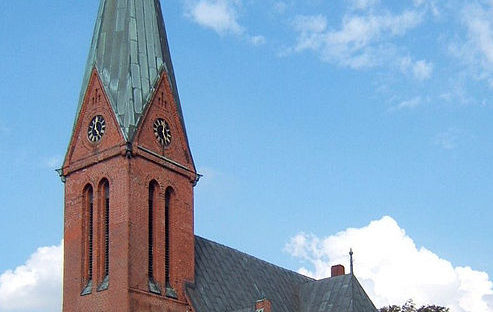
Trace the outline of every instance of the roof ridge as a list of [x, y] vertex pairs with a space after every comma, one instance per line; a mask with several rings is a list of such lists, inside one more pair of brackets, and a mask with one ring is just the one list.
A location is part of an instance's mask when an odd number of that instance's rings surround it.
[[354, 288], [355, 286], [359, 288], [359, 292], [363, 294], [366, 299], [370, 302], [375, 310], [376, 312], [377, 310], [377, 309], [373, 302], [368, 295], [359, 281], [355, 276], [354, 274], [351, 274], [351, 286], [352, 296], [354, 299], [354, 292], [353, 294]]
[[211, 240], [200, 236], [199, 235], [195, 235], [195, 237], [206, 241], [220, 247], [228, 249], [235, 252], [243, 255], [247, 257], [264, 263], [268, 265], [278, 269], [298, 276], [303, 278], [308, 279], [308, 280], [302, 283], [317, 281], [317, 280], [310, 277], [294, 271], [280, 266], [259, 258], [242, 251]]
[[351, 275], [352, 274], [348, 274], [350, 273], [342, 275], [332, 277], [332, 276], [327, 277], [319, 279], [312, 278], [312, 280], [307, 281], [300, 285], [301, 286], [312, 283], [316, 283], [319, 282], [321, 283], [327, 281], [332, 280], [343, 277], [347, 277]]
[[353, 312], [354, 308], [354, 286], [354, 281], [358, 282], [353, 273], [350, 274], [350, 275], [350, 285], [351, 297], [349, 309], [349, 312]]

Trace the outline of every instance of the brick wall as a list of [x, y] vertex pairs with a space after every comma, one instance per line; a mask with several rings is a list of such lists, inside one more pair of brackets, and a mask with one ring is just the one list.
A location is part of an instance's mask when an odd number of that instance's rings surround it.
[[[193, 185], [196, 176], [186, 140], [167, 79], [162, 79], [154, 98], [141, 123], [133, 143], [131, 154], [127, 154], [127, 145], [122, 135], [116, 118], [105, 95], [96, 71], [94, 71], [91, 78], [63, 168], [66, 179], [65, 187], [64, 260], [63, 311], [185, 311], [189, 310], [184, 291], [184, 282], [193, 281], [194, 273]], [[83, 225], [83, 189], [90, 183], [94, 191], [93, 285], [91, 294], [80, 296], [86, 284], [83, 278], [86, 267], [83, 262], [84, 236]], [[149, 294], [148, 277], [148, 204], [149, 184], [154, 179], [159, 185], [156, 204], [156, 227], [154, 259], [156, 281], [164, 295]], [[110, 187], [110, 201], [109, 288], [102, 291], [96, 291], [102, 281], [104, 265], [102, 230], [102, 195], [99, 186], [102, 179], [107, 179]], [[176, 291], [177, 300], [164, 297], [165, 287], [164, 252], [165, 248], [164, 229], [164, 193], [169, 186], [173, 189], [169, 214], [170, 286]], [[173, 135], [171, 145], [165, 149], [157, 143], [151, 126], [157, 117], [163, 118], [169, 123]], [[102, 115], [106, 122], [106, 131], [100, 142], [93, 144], [87, 138], [87, 127], [94, 115]]]

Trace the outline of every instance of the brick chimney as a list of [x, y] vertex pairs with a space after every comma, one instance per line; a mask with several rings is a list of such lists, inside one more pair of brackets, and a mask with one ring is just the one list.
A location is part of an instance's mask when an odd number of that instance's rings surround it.
[[267, 299], [261, 299], [256, 302], [255, 309], [256, 312], [271, 312], [271, 304], [269, 300]]
[[331, 277], [342, 276], [340, 275], [345, 275], [345, 268], [344, 266], [339, 264], [340, 265], [335, 265], [331, 267]]

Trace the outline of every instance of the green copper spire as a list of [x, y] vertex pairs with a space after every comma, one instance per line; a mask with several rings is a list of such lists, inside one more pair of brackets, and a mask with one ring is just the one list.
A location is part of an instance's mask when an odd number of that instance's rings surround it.
[[161, 8], [159, 0], [101, 0], [100, 6], [85, 72], [77, 114], [79, 114], [92, 70], [95, 66], [102, 81], [106, 93], [119, 123], [125, 139], [130, 142], [133, 140], [136, 128], [154, 92], [158, 80], [162, 72], [166, 73], [170, 83], [184, 131], [185, 127], [168, 45]]

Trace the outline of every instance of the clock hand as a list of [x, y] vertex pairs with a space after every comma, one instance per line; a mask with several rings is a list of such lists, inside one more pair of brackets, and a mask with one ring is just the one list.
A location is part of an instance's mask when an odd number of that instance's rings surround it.
[[95, 131], [98, 136], [100, 135], [98, 128], [98, 122], [96, 121], [94, 125], [94, 129]]

